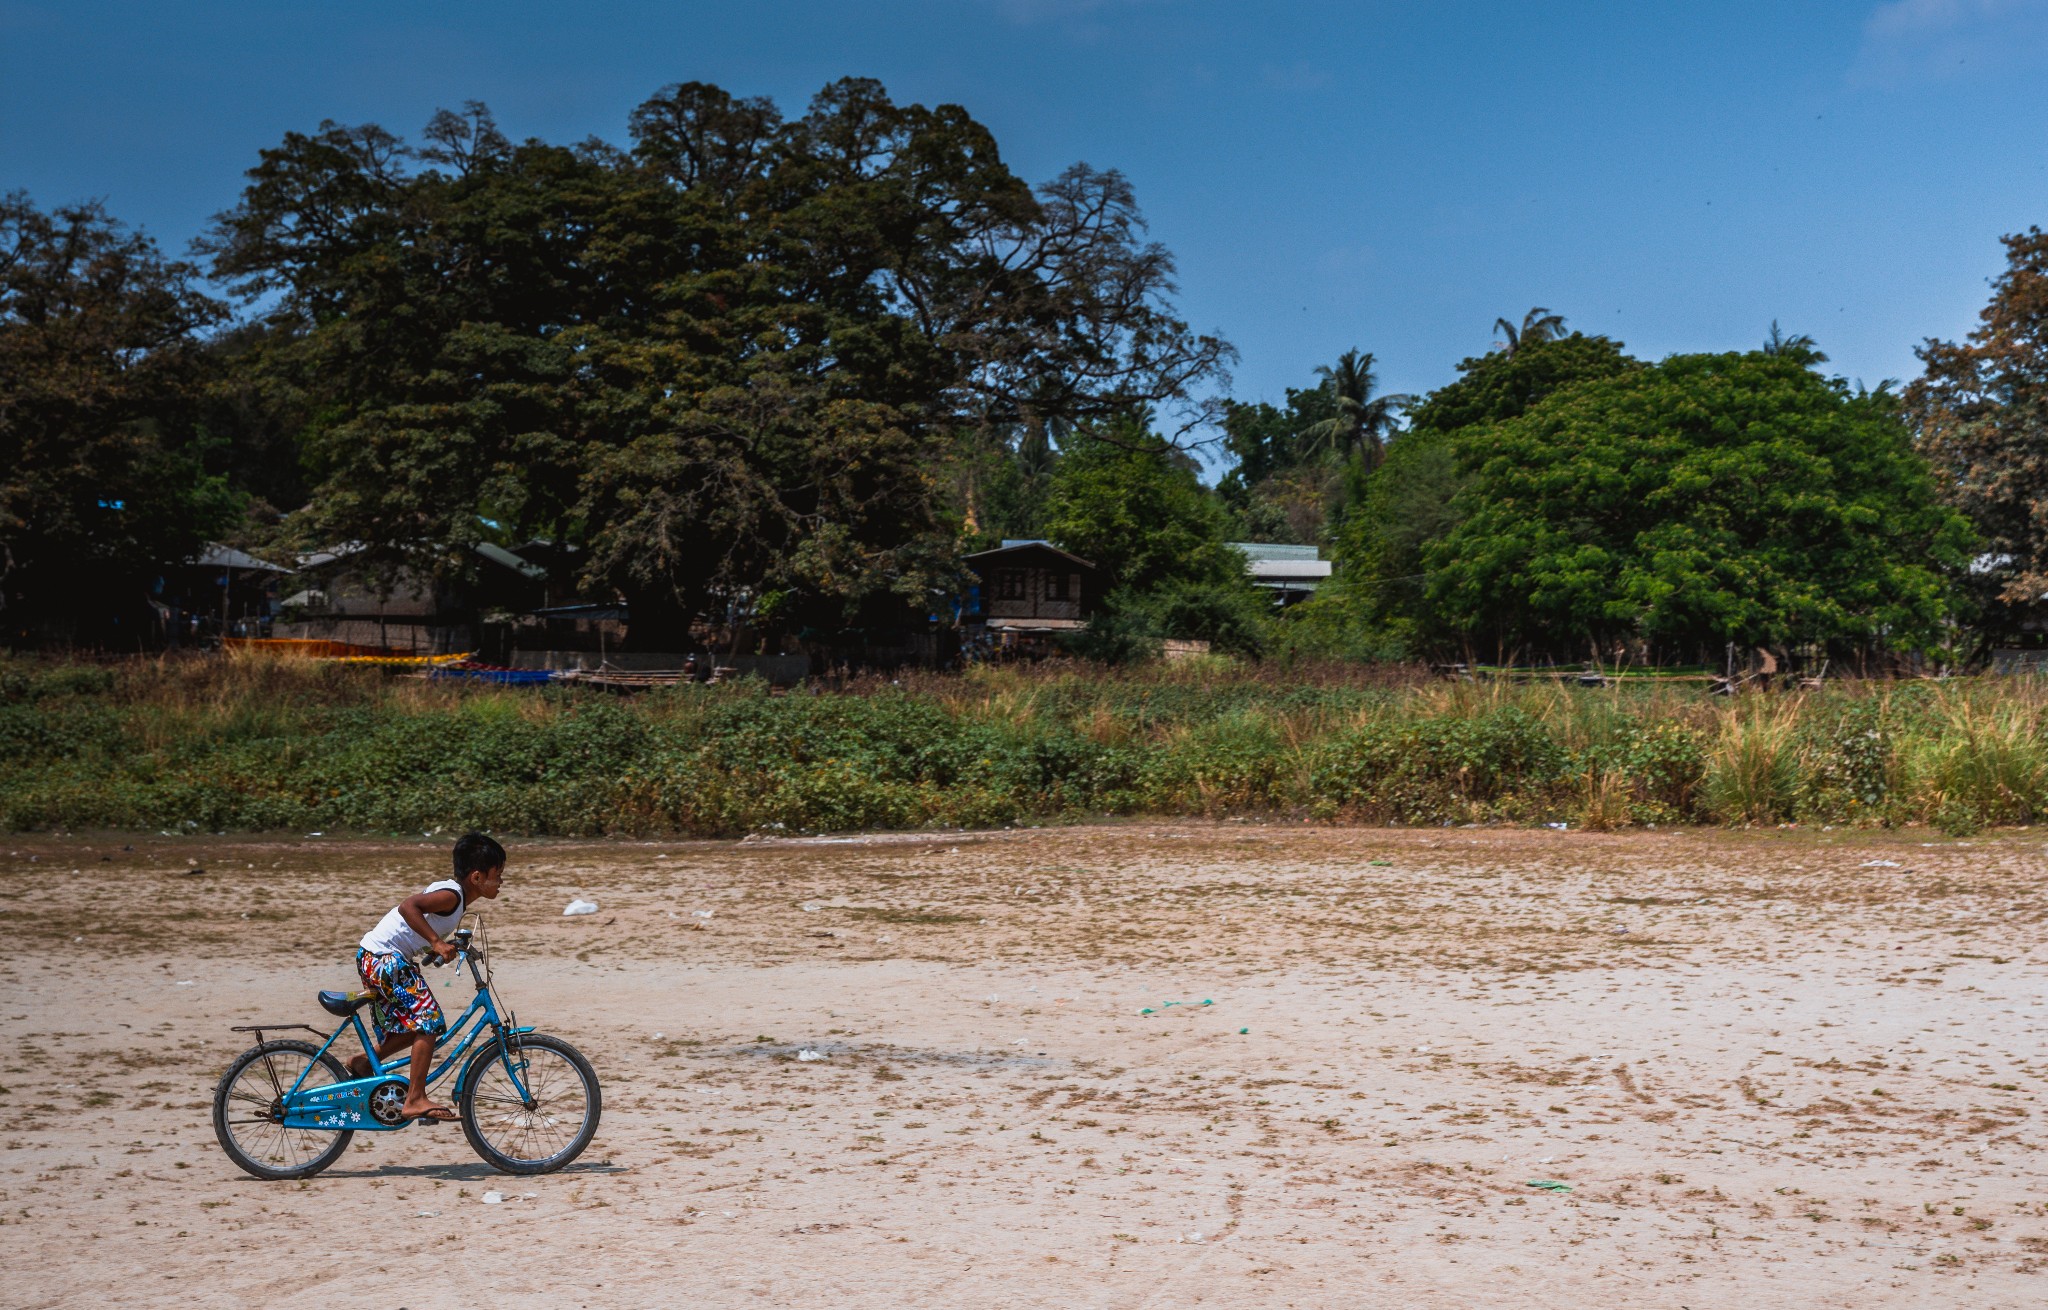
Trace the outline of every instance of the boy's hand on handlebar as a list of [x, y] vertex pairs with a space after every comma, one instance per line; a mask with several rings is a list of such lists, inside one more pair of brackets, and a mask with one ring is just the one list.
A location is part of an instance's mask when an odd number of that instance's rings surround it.
[[453, 944], [444, 940], [430, 943], [429, 949], [438, 957], [438, 963], [446, 963], [454, 960], [459, 952], [459, 948]]

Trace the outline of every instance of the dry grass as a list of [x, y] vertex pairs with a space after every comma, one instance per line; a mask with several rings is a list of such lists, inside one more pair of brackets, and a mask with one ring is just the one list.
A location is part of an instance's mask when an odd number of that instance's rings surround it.
[[240, 654], [72, 665], [0, 659], [0, 827], [415, 828], [468, 824], [529, 833], [691, 832], [991, 824], [1112, 814], [1290, 814], [1404, 823], [1564, 822], [1606, 829], [1649, 823], [1935, 825], [1952, 832], [2029, 823], [2048, 812], [2048, 687], [2033, 679], [1854, 685], [1715, 701], [1691, 686], [1426, 681], [1414, 669], [1189, 661], [1114, 672], [1063, 664], [855, 681], [846, 691], [774, 697], [758, 686], [680, 688], [627, 700], [564, 689], [513, 689], [395, 676], [385, 671]]

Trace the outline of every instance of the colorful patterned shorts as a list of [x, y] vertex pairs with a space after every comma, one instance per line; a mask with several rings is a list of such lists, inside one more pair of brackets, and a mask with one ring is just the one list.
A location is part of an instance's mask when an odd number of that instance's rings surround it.
[[359, 974], [365, 986], [377, 996], [371, 1007], [373, 1024], [379, 1042], [391, 1032], [408, 1032], [438, 1037], [446, 1032], [447, 1025], [441, 1010], [415, 964], [396, 953], [376, 954], [360, 949], [356, 960]]

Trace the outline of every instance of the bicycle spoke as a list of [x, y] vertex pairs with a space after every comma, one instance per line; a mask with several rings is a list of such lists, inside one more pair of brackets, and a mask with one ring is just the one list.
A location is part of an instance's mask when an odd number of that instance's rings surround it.
[[[278, 1171], [296, 1171], [316, 1162], [333, 1145], [334, 1131], [285, 1124], [279, 1112], [291, 1086], [304, 1090], [333, 1085], [337, 1080], [325, 1063], [306, 1051], [268, 1051], [249, 1060], [223, 1094], [220, 1126], [246, 1158]], [[241, 1113], [230, 1118], [225, 1112], [230, 1105], [241, 1109]]]
[[[477, 1130], [493, 1143], [493, 1148], [514, 1159], [536, 1163], [554, 1158], [573, 1146], [589, 1110], [589, 1094], [580, 1071], [557, 1052], [543, 1046], [521, 1049], [509, 1070], [501, 1060], [488, 1071], [471, 1094], [474, 1108], [491, 1107], [490, 1114], [477, 1113]], [[518, 1095], [523, 1083], [527, 1096]]]
[[277, 1098], [281, 1100], [285, 1093], [272, 1063], [272, 1056], [267, 1053], [261, 1059], [273, 1090]]

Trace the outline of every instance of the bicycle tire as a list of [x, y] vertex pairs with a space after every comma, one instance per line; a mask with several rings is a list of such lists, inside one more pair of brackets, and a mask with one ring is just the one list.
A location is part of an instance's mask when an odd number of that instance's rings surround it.
[[[499, 1039], [470, 1057], [462, 1070], [459, 1110], [464, 1133], [479, 1157], [498, 1171], [516, 1175], [536, 1175], [554, 1172], [573, 1162], [588, 1146], [597, 1130], [601, 1114], [601, 1091], [597, 1077], [588, 1060], [568, 1042], [542, 1034], [527, 1033]], [[480, 1112], [479, 1095], [509, 1042], [515, 1052], [546, 1052], [551, 1067], [538, 1076], [551, 1081], [565, 1067], [578, 1081], [573, 1093], [582, 1100], [582, 1118], [574, 1133], [564, 1136], [542, 1108], [504, 1100], [506, 1088], [492, 1087]], [[502, 1121], [510, 1132], [521, 1132], [526, 1139], [560, 1145], [545, 1155], [528, 1156], [502, 1149], [485, 1135], [489, 1127]], [[539, 1087], [529, 1080], [529, 1090], [544, 1102], [551, 1098], [566, 1105], [571, 1093], [556, 1094], [557, 1086]], [[528, 1054], [529, 1070], [537, 1062]]]
[[[248, 1151], [231, 1129], [230, 1110], [239, 1077], [257, 1061], [284, 1053], [304, 1057], [309, 1062], [316, 1057], [335, 1082], [346, 1081], [348, 1076], [341, 1063], [310, 1042], [280, 1038], [260, 1043], [238, 1057], [221, 1077], [214, 1095], [212, 1118], [217, 1140], [228, 1157], [244, 1172], [264, 1181], [281, 1181], [311, 1178], [329, 1167], [346, 1151], [354, 1133], [349, 1130], [331, 1132], [333, 1139], [326, 1148], [297, 1163], [281, 1167], [263, 1162]], [[275, 1133], [281, 1146], [290, 1143], [294, 1134], [303, 1139], [327, 1135], [323, 1130], [289, 1129], [278, 1124]], [[265, 1080], [280, 1091], [287, 1086], [273, 1068]]]

